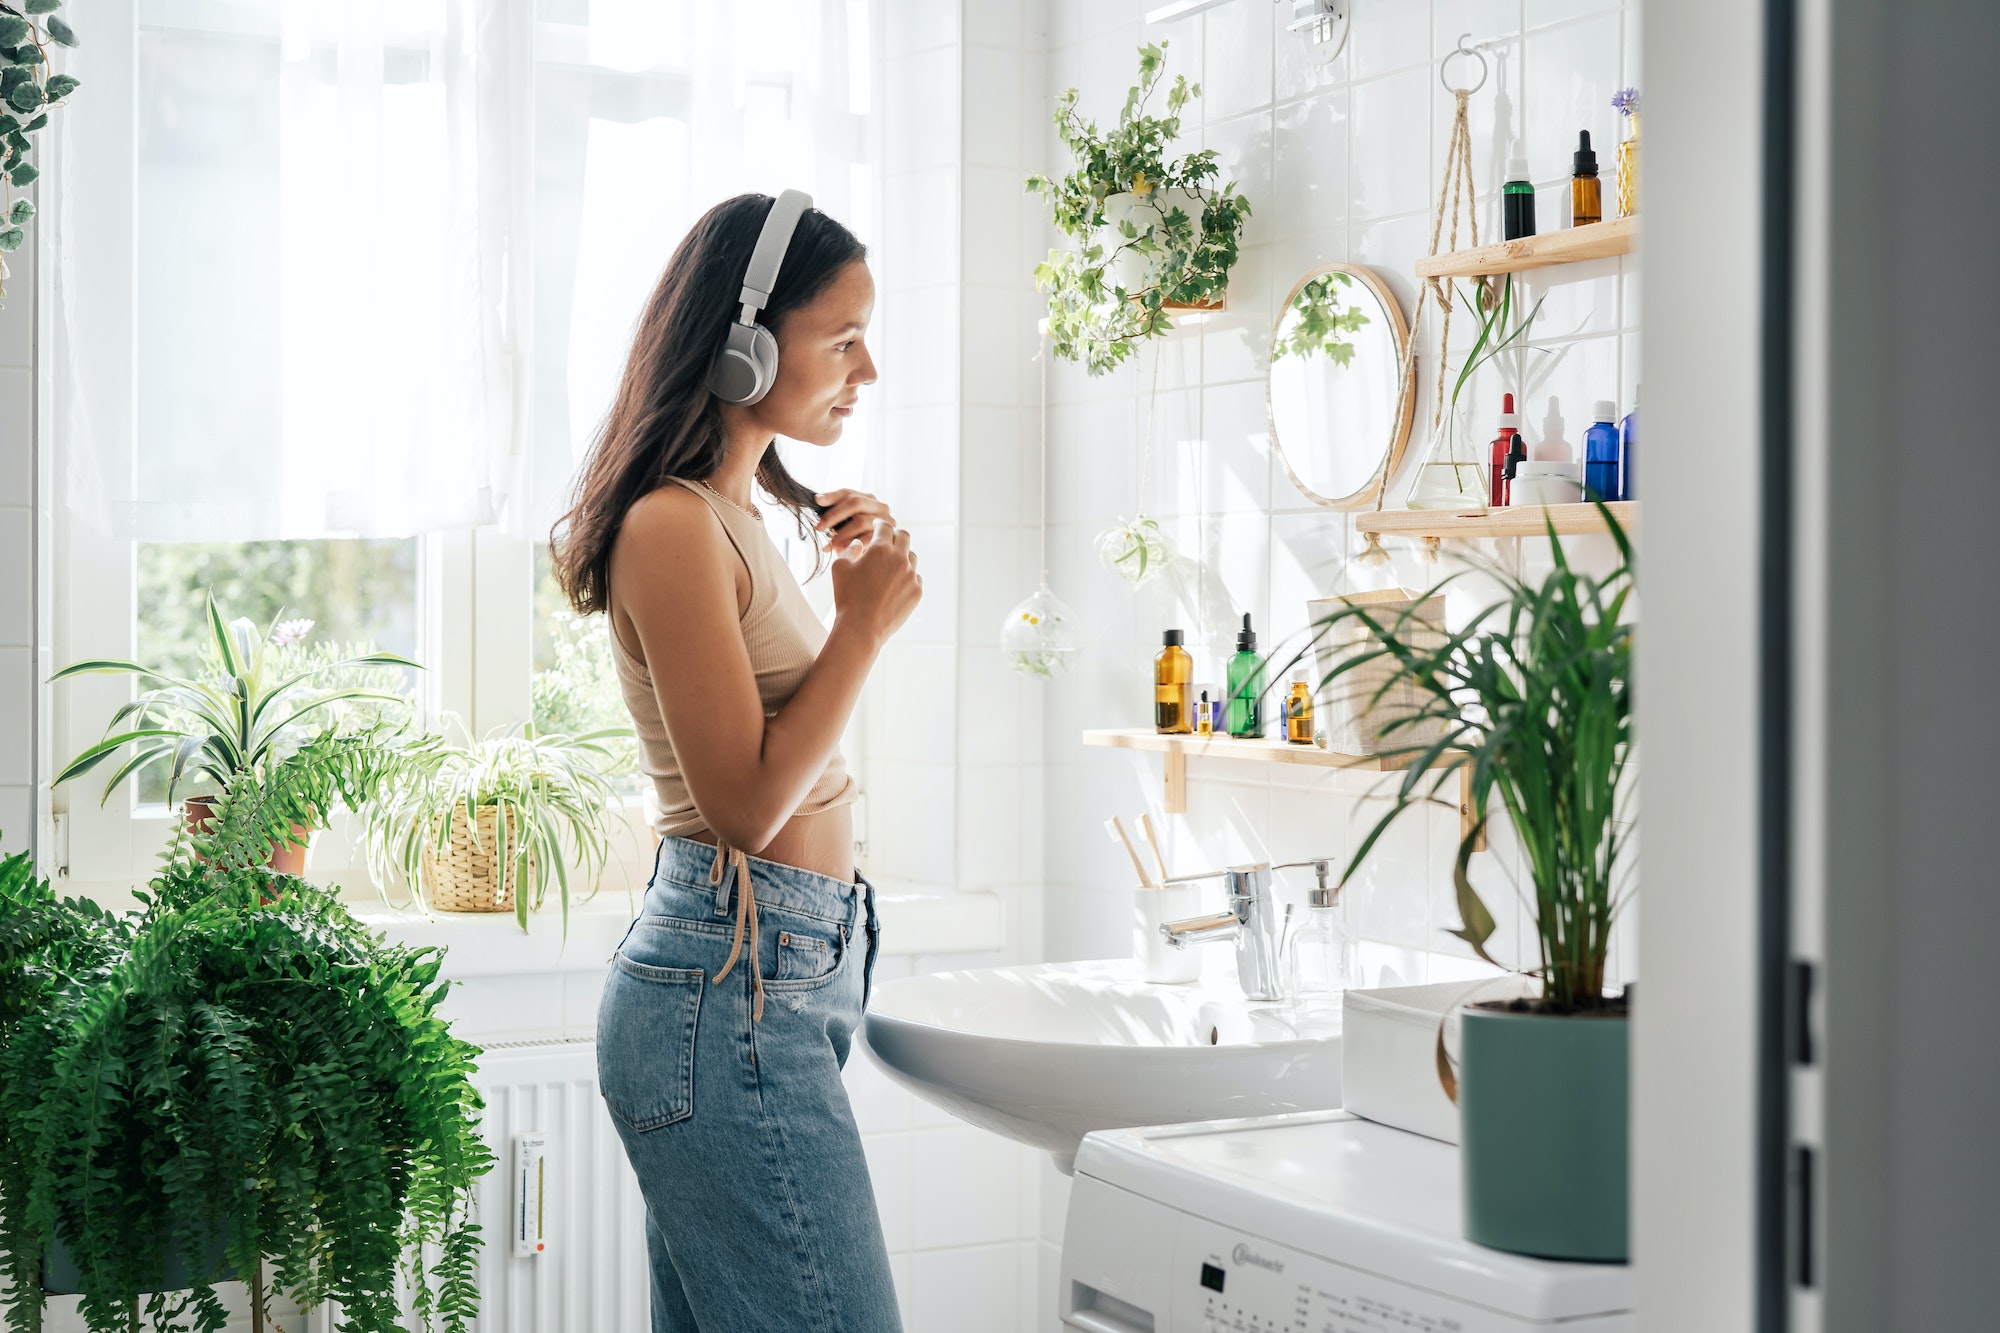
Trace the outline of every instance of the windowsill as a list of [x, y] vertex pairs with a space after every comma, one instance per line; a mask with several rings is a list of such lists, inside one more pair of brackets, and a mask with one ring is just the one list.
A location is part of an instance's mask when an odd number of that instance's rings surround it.
[[[447, 949], [446, 974], [455, 978], [502, 976], [528, 973], [597, 971], [604, 969], [632, 918], [626, 894], [606, 889], [587, 902], [572, 902], [565, 942], [559, 905], [549, 905], [531, 914], [526, 935], [512, 913], [437, 913], [428, 918], [413, 910], [349, 902], [349, 909], [358, 921], [400, 945]], [[886, 956], [933, 956], [994, 952], [1004, 944], [998, 895], [981, 890], [942, 894], [878, 894], [877, 912], [882, 925], [882, 953]]]

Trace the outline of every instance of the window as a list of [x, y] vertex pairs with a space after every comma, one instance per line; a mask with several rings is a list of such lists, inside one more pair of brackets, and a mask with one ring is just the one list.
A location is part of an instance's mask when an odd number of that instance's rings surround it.
[[[309, 642], [393, 651], [418, 660], [418, 540], [389, 540], [307, 540], [234, 543], [141, 543], [137, 545], [136, 661], [183, 676], [197, 676], [208, 665], [211, 634], [205, 618], [206, 597], [212, 594], [225, 617], [245, 617], [266, 630], [282, 617], [313, 621]], [[141, 806], [165, 802], [167, 774], [156, 764], [141, 772], [133, 797]], [[418, 683], [407, 669], [383, 668], [405, 691], [416, 691]]]
[[[56, 285], [69, 336], [57, 358], [59, 662], [98, 655], [193, 667], [209, 590], [229, 616], [311, 618], [319, 641], [365, 643], [411, 655], [429, 668], [413, 682], [427, 723], [453, 711], [478, 732], [528, 719], [568, 729], [625, 722], [604, 625], [569, 618], [549, 575], [546, 539], [615, 390], [635, 320], [680, 236], [703, 209], [735, 192], [799, 186], [868, 240], [875, 230], [869, 0], [696, 4], [689, 0], [416, 0], [385, 6], [138, 0], [135, 29], [93, 43], [93, 82], [129, 78], [134, 110], [105, 98], [71, 118], [65, 187], [76, 235]], [[100, 809], [88, 779], [62, 794], [72, 884], [142, 879], [167, 828], [163, 777], [152, 774]], [[56, 698], [59, 758], [93, 742], [132, 682], [84, 677]], [[791, 450], [795, 472], [820, 489], [857, 483], [869, 424], [864, 413], [834, 451]], [[812, 568], [812, 550], [774, 520], [796, 568]]]

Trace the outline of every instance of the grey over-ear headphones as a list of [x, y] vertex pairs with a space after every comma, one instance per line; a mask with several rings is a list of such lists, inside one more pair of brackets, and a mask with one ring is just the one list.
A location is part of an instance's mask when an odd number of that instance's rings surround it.
[[810, 196], [802, 191], [787, 189], [780, 194], [768, 213], [752, 255], [746, 267], [741, 294], [742, 309], [710, 367], [708, 382], [711, 392], [723, 402], [736, 405], [754, 404], [764, 398], [774, 383], [778, 365], [778, 347], [771, 331], [756, 321], [757, 313], [769, 302], [783, 260], [800, 216], [813, 204]]

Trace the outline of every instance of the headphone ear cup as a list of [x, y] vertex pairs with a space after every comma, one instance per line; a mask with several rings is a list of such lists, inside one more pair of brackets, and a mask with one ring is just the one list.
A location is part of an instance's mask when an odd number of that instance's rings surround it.
[[749, 326], [751, 348], [750, 355], [756, 366], [756, 383], [752, 396], [745, 400], [745, 404], [754, 404], [766, 396], [775, 383], [779, 357], [778, 348], [774, 335], [760, 323]]
[[739, 322], [731, 324], [723, 346], [709, 369], [709, 388], [721, 401], [734, 405], [753, 405], [767, 394], [775, 380], [778, 356], [776, 338], [760, 324], [745, 325]]

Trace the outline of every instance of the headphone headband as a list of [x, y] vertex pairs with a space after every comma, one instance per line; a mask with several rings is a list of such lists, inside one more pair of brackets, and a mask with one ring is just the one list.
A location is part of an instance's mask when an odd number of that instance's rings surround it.
[[740, 299], [745, 306], [739, 322], [749, 323], [770, 300], [782, 262], [799, 219], [812, 205], [811, 196], [802, 191], [787, 188], [778, 196], [767, 215], [756, 246], [746, 268]]
[[770, 208], [745, 271], [740, 296], [742, 307], [710, 366], [708, 384], [712, 393], [724, 403], [743, 405], [759, 402], [774, 384], [778, 362], [777, 342], [771, 331], [757, 322], [757, 314], [769, 303], [784, 258], [800, 217], [813, 201], [804, 191], [787, 189], [780, 194]]

